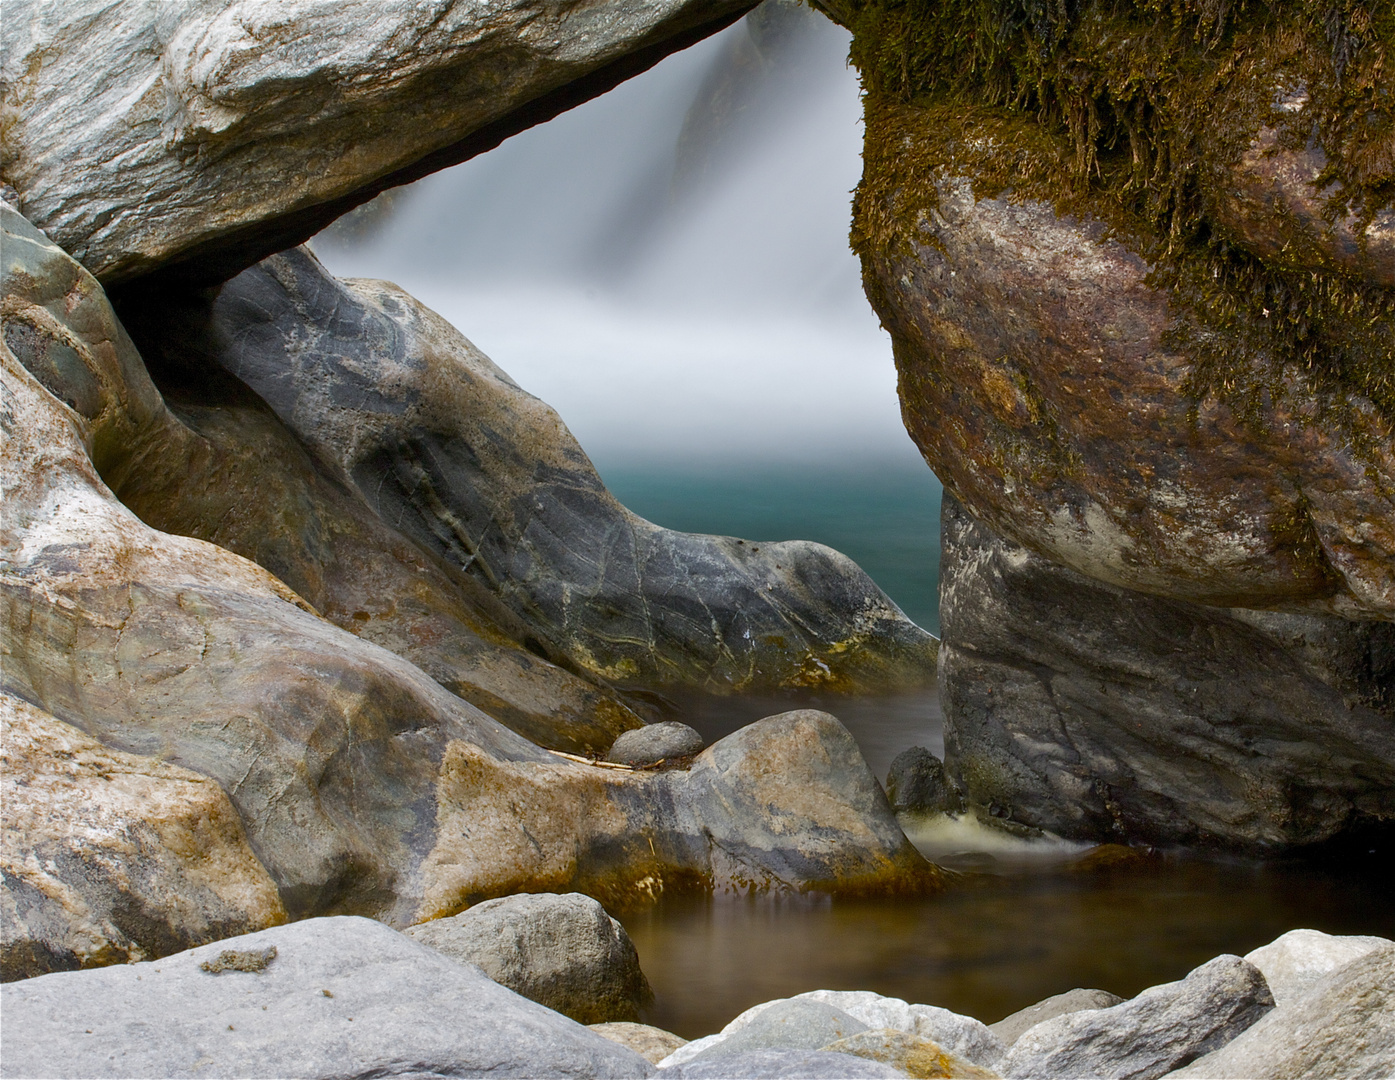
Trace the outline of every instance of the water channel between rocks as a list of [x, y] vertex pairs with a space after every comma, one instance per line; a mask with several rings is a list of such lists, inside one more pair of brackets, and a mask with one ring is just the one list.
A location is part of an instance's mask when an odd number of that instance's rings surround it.
[[[1076, 987], [1102, 988], [1123, 996], [1175, 979], [1217, 954], [1243, 954], [1296, 927], [1395, 938], [1395, 904], [1387, 845], [1374, 842], [1322, 860], [1267, 862], [1172, 852], [1092, 866], [1083, 846], [1055, 842], [1024, 843], [962, 821], [902, 822], [925, 855], [963, 874], [958, 886], [928, 899], [836, 900], [814, 895], [668, 896], [651, 909], [619, 914], [632, 937], [657, 998], [643, 1019], [687, 1038], [710, 1034], [753, 1004], [814, 989], [866, 989], [914, 1002], [938, 1005], [991, 1022], [1045, 997]], [[711, 740], [769, 712], [797, 706], [822, 708], [839, 716], [857, 739], [874, 772], [883, 780], [893, 755], [912, 744], [942, 752], [941, 719], [933, 691], [881, 699], [719, 700], [685, 704], [686, 719]]]

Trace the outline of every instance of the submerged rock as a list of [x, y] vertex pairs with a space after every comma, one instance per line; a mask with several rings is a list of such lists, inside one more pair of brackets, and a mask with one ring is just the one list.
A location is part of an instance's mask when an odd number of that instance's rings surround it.
[[1247, 954], [1244, 958], [1262, 971], [1278, 1006], [1283, 1006], [1301, 997], [1332, 972], [1344, 967], [1366, 953], [1394, 945], [1389, 939], [1372, 936], [1335, 936], [1309, 929], [1296, 929], [1286, 933], [1271, 943]]
[[1150, 988], [1129, 1001], [1107, 1008], [1071, 1012], [1037, 1024], [1019, 1036], [1000, 1063], [1001, 1075], [1018, 1080], [1071, 1080], [1075, 1078], [1111, 1077], [1120, 1080], [1155, 1080], [1230, 1041], [1273, 1009], [1273, 999], [1258, 969], [1239, 957], [1222, 955], [1195, 969], [1183, 980]]
[[1212, 844], [1269, 851], [1321, 841], [1363, 820], [1383, 820], [1395, 812], [1395, 624], [1206, 607], [1121, 590], [1061, 567], [991, 532], [946, 495], [942, 509], [940, 694], [945, 716], [946, 764], [980, 814], [1082, 840]]
[[655, 1065], [688, 1041], [666, 1030], [644, 1024], [621, 1021], [588, 1025], [591, 1030], [634, 1051]]
[[574, 669], [619, 687], [759, 692], [798, 688], [864, 692], [925, 684], [931, 679], [936, 640], [912, 623], [851, 560], [823, 546], [800, 541], [768, 544], [667, 531], [634, 516], [614, 499], [554, 410], [523, 390], [443, 319], [391, 284], [371, 281], [338, 282], [303, 248], [269, 258], [225, 285], [215, 297], [128, 296], [121, 311], [146, 356], [172, 379], [199, 380], [201, 371], [219, 367], [254, 390], [311, 451], [339, 468], [378, 515], [464, 578], [487, 591], [528, 625], [536, 649]]
[[[157, 962], [43, 976], [0, 987], [5, 1020], [5, 1074], [58, 1077], [324, 1077], [365, 1076], [646, 1077], [654, 1070], [641, 1056], [550, 1010], [524, 999], [482, 975], [369, 919], [339, 917], [308, 920], [168, 956]], [[258, 970], [210, 972], [202, 966], [227, 951], [269, 958]]]
[[152, 959], [210, 941], [279, 924], [286, 916], [273, 881], [249, 847], [237, 814], [219, 785], [204, 776], [153, 759], [113, 750], [26, 702], [0, 692], [0, 804], [4, 809], [0, 848], [0, 980], [9, 981], [57, 971]]
[[590, 897], [574, 894], [523, 894], [486, 901], [456, 915], [407, 928], [406, 935], [460, 962], [473, 964], [501, 985], [584, 1024], [636, 1020], [640, 1009], [652, 999], [652, 992], [640, 967], [637, 952], [624, 928]]
[[487, 7], [447, 0], [401, 6], [327, 9], [312, 0], [291, 0], [268, 7], [250, 2], [115, 5], [89, 0], [57, 5], [8, 0], [0, 38], [0, 69], [7, 106], [4, 178], [17, 191], [25, 214], [108, 285], [172, 264], [170, 278], [214, 284], [274, 252], [301, 242], [372, 195], [490, 149], [508, 136], [578, 104], [726, 25], [753, 5], [747, 0], [666, 0], [637, 7], [608, 0]]
[[[1002, 1020], [989, 1026], [990, 1030], [1010, 1046], [1026, 1031], [1037, 1024], [1056, 1017], [1089, 1009], [1105, 1009], [1121, 1003], [1124, 999], [1109, 992], [1093, 989], [1075, 989], [1061, 994], [1055, 995], [1010, 1015]], [[1248, 955], [1247, 960], [1254, 962]]]
[[607, 761], [635, 766], [649, 766], [668, 759], [684, 757], [700, 752], [706, 744], [701, 734], [689, 726], [678, 722], [663, 722], [621, 733], [606, 757]]
[[1309, 1080], [1383, 1080], [1395, 1074], [1395, 945], [1387, 943], [1362, 955], [1324, 976], [1296, 997], [1287, 1001], [1226, 1045], [1170, 1076], [1200, 1080], [1285, 1080], [1296, 1076]]

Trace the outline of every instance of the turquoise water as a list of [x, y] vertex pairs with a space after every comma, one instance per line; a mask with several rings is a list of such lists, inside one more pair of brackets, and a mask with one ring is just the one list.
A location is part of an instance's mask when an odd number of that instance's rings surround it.
[[635, 464], [631, 462], [597, 464], [610, 490], [632, 511], [664, 527], [684, 531], [736, 536], [758, 541], [813, 540], [830, 546], [853, 558], [914, 622], [938, 635], [939, 506], [942, 486], [928, 468], [916, 461], [870, 461], [857, 463], [749, 465], [737, 462]]

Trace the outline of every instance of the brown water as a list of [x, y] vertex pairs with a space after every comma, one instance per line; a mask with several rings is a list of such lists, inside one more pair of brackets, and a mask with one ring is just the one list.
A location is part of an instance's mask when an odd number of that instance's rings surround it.
[[[967, 822], [941, 818], [926, 822], [905, 821], [909, 835], [929, 857], [963, 873], [958, 885], [940, 896], [919, 900], [837, 901], [822, 896], [666, 897], [649, 910], [622, 915], [657, 997], [644, 1019], [688, 1038], [714, 1033], [740, 1012], [759, 1002], [819, 988], [860, 989], [947, 1008], [991, 1022], [1050, 995], [1076, 987], [1097, 987], [1125, 996], [1179, 977], [1214, 955], [1246, 952], [1295, 927], [1395, 937], [1395, 892], [1389, 839], [1372, 840], [1321, 861], [1256, 862], [1167, 852], [1096, 871], [1080, 869], [1083, 847], [1061, 843], [1022, 843]], [[942, 750], [938, 708], [923, 694], [873, 702], [823, 701], [713, 702], [684, 716], [709, 738], [774, 709], [813, 704], [839, 715], [858, 739], [879, 777], [898, 750], [916, 744]]]

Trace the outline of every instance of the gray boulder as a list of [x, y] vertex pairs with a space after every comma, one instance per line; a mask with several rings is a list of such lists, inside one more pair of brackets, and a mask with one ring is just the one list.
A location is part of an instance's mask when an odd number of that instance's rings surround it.
[[924, 747], [911, 747], [897, 755], [891, 764], [886, 783], [886, 792], [893, 809], [898, 812], [925, 813], [960, 809], [960, 800], [946, 776], [942, 761]]
[[1358, 957], [1312, 984], [1308, 991], [1280, 1006], [1226, 1045], [1170, 1076], [1200, 1080], [1288, 1080], [1299, 1076], [1307, 1080], [1386, 1080], [1395, 1074], [1395, 945], [1387, 943]]
[[656, 1077], [690, 1080], [879, 1080], [905, 1077], [904, 1072], [886, 1064], [847, 1054], [814, 1050], [780, 1049], [766, 1049], [710, 1058], [660, 1069]]
[[473, 964], [501, 985], [584, 1024], [636, 1020], [639, 1009], [652, 998], [652, 991], [640, 968], [637, 952], [625, 929], [592, 898], [576, 893], [563, 894], [523, 894], [486, 901], [455, 916], [433, 920], [407, 929], [406, 935], [460, 962]]
[[1024, 1009], [1020, 1010], [989, 1026], [991, 1030], [1010, 1047], [1024, 1032], [1038, 1024], [1055, 1017], [1085, 1010], [1095, 1010], [1109, 1008], [1124, 1001], [1122, 997], [1098, 989], [1075, 989], [1053, 996]]
[[618, 737], [606, 757], [607, 761], [635, 766], [652, 765], [664, 760], [696, 754], [703, 749], [705, 742], [701, 735], [688, 725], [677, 722], [663, 722], [624, 732]]
[[1281, 1007], [1303, 996], [1323, 978], [1369, 952], [1395, 944], [1388, 939], [1371, 936], [1335, 936], [1309, 929], [1297, 929], [1286, 933], [1271, 943], [1246, 954], [1245, 959], [1254, 964], [1263, 974], [1277, 1005]]
[[336, 917], [305, 921], [223, 941], [147, 963], [48, 975], [0, 987], [5, 1021], [5, 1075], [10, 1076], [79, 1077], [352, 1077], [375, 1076], [645, 1077], [653, 1070], [643, 1058], [562, 1016], [516, 995], [481, 974], [368, 919]]
[[303, 248], [272, 256], [225, 285], [217, 295], [175, 304], [166, 292], [126, 300], [122, 317], [147, 359], [183, 379], [204, 380], [206, 371], [222, 369], [254, 391], [314, 454], [336, 467], [377, 515], [523, 620], [536, 650], [591, 678], [622, 687], [756, 692], [803, 688], [850, 692], [927, 684], [933, 675], [935, 639], [913, 624], [850, 559], [820, 545], [803, 542], [764, 544], [664, 530], [631, 514], [614, 499], [555, 411], [522, 389], [442, 318], [393, 285], [372, 281], [338, 282]]
[[699, 1061], [715, 1057], [769, 1049], [793, 1049], [816, 1050], [836, 1041], [868, 1030], [867, 1026], [836, 1007], [819, 1002], [795, 998], [773, 1003], [748, 1023], [733, 1031], [720, 1041], [704, 1048], [688, 1060]]
[[1238, 956], [1222, 955], [1202, 965], [1178, 982], [1152, 987], [1131, 1000], [1108, 1008], [1073, 1012], [1039, 1023], [1019, 1036], [998, 1067], [1003, 1076], [1023, 1080], [1068, 1080], [1105, 1077], [1114, 1080], [1155, 1080], [1226, 1044], [1273, 1009], [1273, 1000], [1258, 969]]
[[942, 511], [940, 695], [945, 717], [946, 766], [977, 812], [1081, 840], [1195, 843], [1267, 851], [1319, 842], [1346, 828], [1389, 817], [1395, 770], [1395, 623], [1217, 608], [1148, 596], [1092, 580], [993, 534], [947, 496]]
[[[269, 7], [226, 0], [113, 6], [96, 0], [54, 4], [8, 0], [0, 30], [0, 72], [7, 104], [4, 176], [16, 189], [25, 214], [108, 285], [175, 263], [170, 277], [206, 284], [225, 279], [269, 254], [301, 242], [375, 193], [461, 161], [598, 94], [727, 24], [751, 6], [749, 0], [662, 0], [637, 6], [609, 0], [538, 2], [499, 8], [448, 0], [403, 5], [326, 8], [312, 0], [292, 0]], [[99, 87], [87, 76], [102, 71]]]

